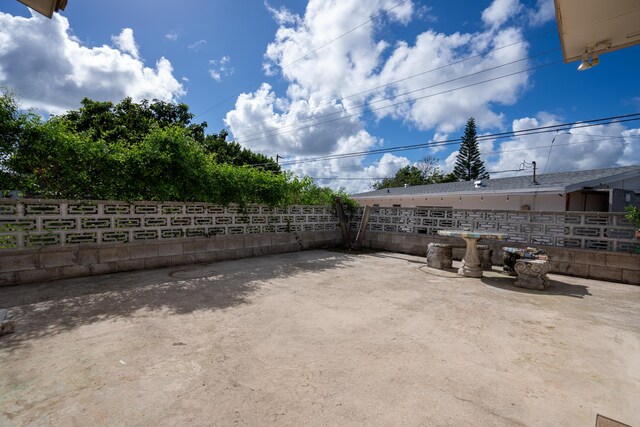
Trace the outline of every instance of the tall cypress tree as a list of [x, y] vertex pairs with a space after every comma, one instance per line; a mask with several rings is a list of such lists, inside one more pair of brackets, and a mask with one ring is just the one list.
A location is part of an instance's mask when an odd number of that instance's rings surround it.
[[477, 138], [475, 121], [472, 116], [468, 121], [466, 126], [464, 135], [461, 139], [461, 143], [453, 172], [459, 181], [467, 181], [479, 179], [488, 179], [490, 175], [486, 172], [484, 163], [481, 159], [477, 143]]

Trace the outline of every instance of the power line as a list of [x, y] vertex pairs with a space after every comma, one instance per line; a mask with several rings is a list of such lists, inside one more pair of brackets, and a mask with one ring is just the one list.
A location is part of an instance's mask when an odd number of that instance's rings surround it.
[[[481, 152], [480, 154], [486, 156], [503, 153], [525, 151], [532, 151], [540, 149], [545, 149], [550, 147], [550, 145], [542, 145], [533, 147], [498, 150]], [[554, 147], [573, 146], [590, 143], [606, 141], [612, 139], [624, 139], [624, 136], [612, 136], [600, 139], [581, 141], [572, 142], [561, 144], [555, 144]], [[390, 161], [367, 164], [350, 168], [350, 170], [359, 170], [367, 167], [392, 164], [407, 164], [406, 160], [402, 161]], [[505, 171], [493, 171], [489, 173], [501, 173]], [[593, 136], [599, 136], [598, 134]]]
[[[395, 147], [384, 149], [384, 148], [373, 150], [348, 153], [344, 153], [333, 155], [321, 156], [313, 158], [294, 160], [281, 163], [281, 165], [288, 165], [301, 163], [305, 163], [322, 160], [333, 160], [339, 158], [344, 158], [391, 152], [410, 150], [434, 146], [445, 146], [459, 143], [462, 138], [456, 138], [443, 141], [422, 143]], [[534, 135], [542, 133], [554, 132], [557, 129], [551, 129], [547, 126], [544, 127], [532, 128], [524, 130], [484, 135], [477, 137], [477, 140], [498, 139], [513, 137], [520, 137]], [[563, 127], [572, 126], [579, 128], [596, 126], [603, 123], [595, 123], [587, 124], [583, 121], [563, 124], [554, 126], [559, 128]], [[618, 116], [621, 118], [631, 116], [636, 116], [636, 118], [621, 120], [617, 120], [611, 123], [620, 123], [630, 121], [640, 120], [640, 113], [630, 115]], [[606, 119], [596, 119], [599, 121]]]
[[[284, 129], [294, 127], [300, 124], [315, 121], [327, 117], [342, 114], [347, 111], [363, 108], [407, 95], [446, 84], [491, 71], [540, 56], [560, 50], [558, 47], [554, 49], [539, 53], [515, 60], [462, 76], [426, 86], [413, 90], [390, 96], [370, 102], [365, 103], [347, 108], [343, 106], [341, 110], [297, 121], [296, 123], [289, 125], [282, 126], [277, 129], [278, 132]], [[252, 141], [252, 139], [244, 139], [260, 135], [265, 136], [263, 132], [259, 132], [254, 134], [242, 135], [233, 134], [236, 138], [242, 141]], [[357, 113], [361, 115], [364, 111]], [[383, 107], [388, 109], [388, 106]], [[411, 100], [405, 101], [410, 102]], [[270, 136], [271, 134], [265, 135]]]
[[[584, 128], [614, 123], [621, 123], [640, 120], [640, 112], [631, 114], [621, 115], [595, 119], [570, 122], [554, 125], [543, 126], [515, 131], [497, 133], [478, 136], [477, 140], [481, 141], [486, 140], [529, 136], [543, 133], [554, 132], [565, 129], [567, 130]], [[329, 155], [286, 161], [280, 163], [281, 166], [287, 166], [297, 164], [362, 156], [411, 150], [435, 146], [445, 146], [459, 143], [461, 138], [456, 138], [437, 142], [431, 141], [425, 143], [421, 143], [388, 148], [383, 148], [372, 150]], [[262, 166], [267, 164], [257, 164], [252, 166]]]
[[[516, 45], [521, 44], [543, 35], [550, 33], [553, 30], [545, 30], [547, 31], [542, 31], [519, 41], [495, 48], [483, 53], [475, 55], [434, 68], [430, 69], [381, 85], [362, 91], [345, 96], [334, 101], [325, 102], [307, 110], [307, 112], [316, 110], [328, 105], [333, 105], [338, 103], [342, 104], [345, 100], [377, 90], [408, 80], [436, 71], [474, 59], [481, 57], [490, 53]], [[239, 131], [241, 133], [247, 130], [288, 117], [295, 114], [295, 112], [291, 112], [271, 119], [265, 120], [259, 123], [247, 126]]]
[[[552, 145], [545, 145], [543, 146], [538, 146], [526, 148], [499, 150], [488, 152], [483, 152], [484, 155], [523, 151], [531, 151], [539, 149], [544, 149], [552, 147]], [[313, 177], [311, 178], [321, 180], [325, 179], [332, 180], [377, 180], [390, 178], [390, 176], [381, 178], [379, 177], [364, 177], [360, 178], [352, 177], [332, 177]], [[559, 144], [554, 144], [553, 147], [572, 146], [591, 143], [599, 142], [608, 140], [612, 138], [625, 138], [623, 137], [607, 137], [607, 138]], [[523, 167], [518, 169], [511, 169], [495, 171], [489, 171], [488, 174], [494, 174], [510, 172], [522, 172], [526, 170]], [[377, 165], [396, 164], [405, 164], [405, 161], [392, 161], [390, 162], [383, 162], [377, 163]], [[351, 168], [354, 169], [362, 169], [368, 166], [374, 166], [373, 165], [365, 165], [361, 167]], [[546, 167], [545, 170], [542, 175], [546, 172]]]
[[[378, 111], [384, 109], [393, 107], [415, 101], [453, 92], [508, 77], [537, 69], [543, 68], [552, 65], [558, 64], [563, 62], [562, 60], [550, 62], [537, 66], [489, 79], [436, 93], [422, 96], [403, 101], [368, 110], [370, 112]], [[347, 119], [353, 117], [358, 116], [365, 111], [348, 115], [326, 121], [288, 130], [281, 132], [276, 132], [259, 137], [248, 139], [239, 140], [238, 142], [250, 142], [297, 131], [325, 124]]]
[[[402, 0], [391, 7], [374, 16], [368, 20], [354, 27], [337, 37], [329, 41], [324, 44], [291, 62], [285, 65], [280, 67], [281, 70], [286, 68], [315, 53], [330, 44], [342, 38], [358, 29], [380, 17], [410, 0]], [[216, 108], [222, 105], [228, 101], [238, 96], [240, 94], [235, 94], [224, 99], [218, 103], [194, 117], [195, 118], [199, 117]], [[242, 89], [240, 93], [252, 87], [255, 87], [256, 83], [254, 83]]]

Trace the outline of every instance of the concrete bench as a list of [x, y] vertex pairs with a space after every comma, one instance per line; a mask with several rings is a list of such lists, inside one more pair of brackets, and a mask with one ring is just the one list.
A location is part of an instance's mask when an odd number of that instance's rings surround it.
[[452, 268], [452, 245], [448, 244], [436, 243], [429, 243], [427, 251], [427, 263], [428, 267], [444, 270]]
[[534, 259], [518, 259], [515, 264], [515, 272], [518, 274], [514, 286], [529, 289], [544, 290], [550, 287], [550, 281], [547, 275], [550, 269], [550, 264], [548, 260]]
[[503, 273], [512, 276], [517, 276], [515, 269], [516, 261], [522, 258], [532, 260], [548, 260], [548, 257], [543, 249], [531, 248], [521, 249], [523, 248], [507, 247], [503, 247]]

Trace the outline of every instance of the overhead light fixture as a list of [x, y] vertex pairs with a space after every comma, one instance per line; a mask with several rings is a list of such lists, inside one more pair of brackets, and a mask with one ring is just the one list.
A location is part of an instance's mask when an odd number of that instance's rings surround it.
[[577, 69], [579, 71], [583, 71], [591, 68], [599, 64], [599, 54], [604, 53], [611, 48], [612, 44], [611, 40], [604, 40], [599, 42], [587, 45], [585, 50], [583, 54], [581, 63]]
[[599, 58], [596, 54], [590, 55], [586, 53], [585, 53], [582, 58], [582, 62], [581, 63], [577, 69], [579, 71], [583, 71], [591, 68], [598, 65], [599, 63]]

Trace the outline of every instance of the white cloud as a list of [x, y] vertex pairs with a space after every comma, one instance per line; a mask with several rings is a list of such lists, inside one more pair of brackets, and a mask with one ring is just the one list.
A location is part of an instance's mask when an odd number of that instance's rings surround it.
[[213, 59], [209, 61], [211, 68], [208, 69], [209, 75], [215, 80], [219, 82], [225, 77], [229, 76], [234, 73], [234, 68], [229, 65], [230, 61], [230, 57], [225, 55], [221, 59], [217, 60]]
[[515, 16], [520, 10], [522, 6], [518, 0], [494, 0], [491, 5], [482, 12], [482, 19], [485, 24], [489, 26], [499, 26], [505, 23], [510, 18]]
[[283, 6], [279, 9], [277, 9], [272, 6], [265, 0], [264, 5], [273, 18], [279, 25], [288, 24], [296, 24], [300, 22], [300, 17], [293, 13]]
[[203, 39], [201, 39], [187, 46], [188, 48], [197, 52], [198, 51], [207, 44], [207, 40]]
[[[524, 162], [536, 161], [539, 173], [578, 170], [585, 170], [627, 165], [640, 163], [640, 138], [640, 129], [627, 129], [620, 123], [585, 127], [581, 124], [573, 125], [570, 132], [548, 133], [519, 137], [494, 143], [490, 146], [480, 147], [483, 159], [487, 160], [487, 170], [503, 170], [516, 169]], [[534, 117], [529, 117], [513, 120], [512, 127], [513, 131], [545, 126], [556, 125], [563, 122], [558, 117], [543, 112]], [[492, 151], [502, 151], [495, 154], [485, 155]], [[500, 174], [500, 178], [510, 174]]]
[[134, 38], [133, 31], [131, 28], [124, 28], [118, 36], [112, 36], [111, 38], [113, 42], [116, 46], [121, 52], [129, 53], [134, 59], [139, 59], [139, 50]]
[[[294, 172], [301, 176], [305, 175], [314, 177], [316, 182], [320, 185], [329, 186], [335, 189], [342, 188], [346, 188], [352, 193], [368, 191], [372, 189], [372, 184], [382, 178], [394, 176], [397, 171], [401, 168], [412, 164], [408, 158], [401, 156], [396, 156], [390, 153], [385, 153], [379, 158], [371, 162], [363, 163], [363, 158], [349, 158], [333, 160], [329, 162], [319, 162], [296, 165], [291, 168]], [[322, 179], [323, 177], [332, 179]]]
[[446, 145], [438, 144], [436, 143], [445, 141], [448, 139], [448, 134], [440, 132], [436, 132], [430, 142], [433, 142], [437, 144], [434, 145], [429, 146], [430, 152], [434, 154], [442, 151], [446, 149]]
[[178, 38], [178, 33], [175, 31], [170, 31], [169, 33], [165, 34], [165, 38], [171, 41], [176, 41]]
[[505, 24], [519, 21], [527, 12], [518, 1], [497, 0], [482, 14], [486, 26], [478, 32], [448, 34], [426, 29], [413, 40], [390, 41], [383, 37], [387, 23], [405, 24], [415, 17], [430, 12], [409, 1], [385, 14], [385, 19], [377, 19], [350, 32], [356, 25], [381, 14], [398, 3], [391, 0], [374, 0], [366, 2], [355, 0], [310, 0], [303, 15], [296, 15], [285, 9], [275, 10], [268, 3], [264, 4], [280, 25], [273, 40], [266, 48], [264, 69], [268, 76], [279, 74], [288, 85], [285, 94], [275, 94], [267, 84], [254, 92], [239, 96], [235, 108], [227, 114], [225, 122], [233, 136], [250, 149], [275, 154], [289, 153], [295, 157], [337, 153], [353, 141], [371, 141], [371, 145], [379, 146], [383, 142], [368, 134], [361, 116], [362, 105], [366, 105], [378, 120], [389, 118], [424, 131], [434, 130], [436, 139], [458, 131], [472, 115], [482, 128], [502, 128], [504, 116], [496, 109], [516, 102], [529, 83], [528, 59], [529, 44], [523, 41], [522, 29]]
[[553, 0], [537, 0], [535, 8], [528, 11], [529, 22], [531, 26], [540, 26], [546, 23], [555, 19], [555, 8]]
[[157, 98], [166, 101], [174, 101], [185, 94], [185, 90], [173, 75], [173, 68], [169, 60], [162, 57], [156, 62], [155, 67], [147, 67], [138, 56], [138, 49], [131, 29], [126, 29], [113, 38], [116, 48], [107, 46], [87, 47], [71, 34], [68, 19], [56, 13], [51, 20], [35, 14], [28, 18], [14, 16], [0, 12], [0, 83], [14, 89], [20, 97], [21, 104], [27, 108], [34, 108], [46, 113], [60, 114], [69, 109], [77, 108], [84, 97], [100, 100], [118, 101], [123, 98], [129, 96], [136, 100]]

